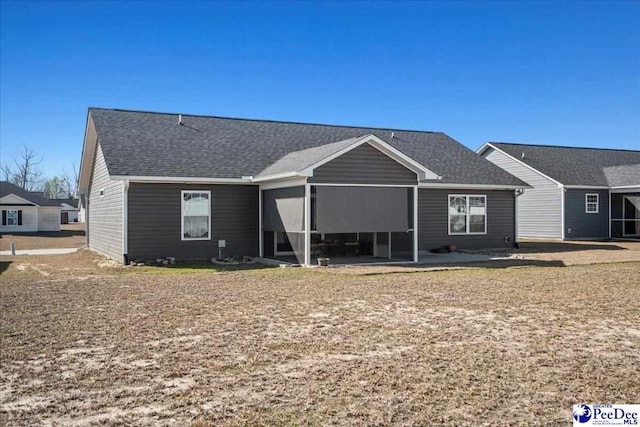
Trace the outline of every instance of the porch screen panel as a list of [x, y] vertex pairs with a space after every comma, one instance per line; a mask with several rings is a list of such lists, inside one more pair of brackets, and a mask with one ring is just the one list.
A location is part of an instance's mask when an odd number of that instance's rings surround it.
[[293, 251], [298, 263], [302, 264], [304, 263], [305, 253], [304, 247], [305, 245], [305, 237], [304, 233], [286, 232], [287, 236], [292, 247]]
[[408, 220], [408, 207], [407, 188], [401, 187], [354, 187], [316, 186], [317, 222], [318, 232], [323, 233], [372, 232], [379, 231], [406, 232], [410, 227]]
[[304, 230], [304, 186], [271, 190], [267, 190], [263, 192], [263, 229], [270, 231], [280, 231], [299, 232]]

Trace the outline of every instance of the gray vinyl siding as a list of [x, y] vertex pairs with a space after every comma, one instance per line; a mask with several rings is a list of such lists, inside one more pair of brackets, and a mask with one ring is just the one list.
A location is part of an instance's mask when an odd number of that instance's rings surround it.
[[[568, 189], [565, 193], [565, 239], [608, 238], [609, 211], [608, 204], [608, 190], [598, 190]], [[599, 194], [599, 206], [598, 213], [586, 213], [586, 194]]]
[[[218, 240], [226, 240], [226, 246], [223, 250], [223, 256], [258, 256], [258, 186], [247, 185], [148, 184], [144, 183], [131, 183], [128, 192], [128, 226], [129, 232], [128, 245], [129, 259], [151, 259], [170, 256], [183, 260], [196, 259], [209, 259], [218, 256]], [[200, 190], [211, 191], [211, 240], [182, 241], [181, 226], [182, 220], [181, 213], [182, 190]]]
[[[453, 244], [460, 249], [513, 248], [515, 234], [515, 195], [513, 190], [495, 190], [489, 191], [456, 189], [419, 189], [418, 202], [418, 227], [419, 251], [426, 251]], [[467, 235], [448, 235], [448, 196], [457, 194], [466, 195], [487, 195], [486, 215], [487, 227], [487, 234]]]
[[501, 152], [493, 149], [488, 149], [482, 155], [488, 160], [530, 185], [533, 188], [526, 188], [523, 194], [518, 197], [518, 231], [519, 237], [549, 238], [562, 239], [562, 191], [556, 183], [518, 162]]
[[[110, 179], [100, 144], [96, 148], [89, 189], [88, 220], [88, 243], [89, 247], [104, 255], [108, 256], [121, 262], [123, 261], [123, 206], [124, 186], [123, 182]], [[100, 189], [104, 189], [104, 195], [100, 196]]]
[[314, 176], [309, 178], [308, 182], [313, 183], [383, 184], [398, 184], [417, 185], [417, 175], [413, 172], [370, 145], [364, 144], [319, 167], [314, 170]]

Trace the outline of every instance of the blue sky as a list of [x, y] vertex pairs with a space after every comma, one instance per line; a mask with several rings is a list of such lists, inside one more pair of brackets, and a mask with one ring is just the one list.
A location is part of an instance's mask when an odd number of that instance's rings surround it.
[[603, 2], [232, 2], [176, 2], [2, 1], [0, 19], [0, 161], [7, 164], [27, 144], [44, 157], [41, 168], [49, 177], [80, 162], [87, 107], [93, 106], [279, 120], [443, 131], [474, 150], [487, 140], [599, 147], [640, 149], [640, 1]]

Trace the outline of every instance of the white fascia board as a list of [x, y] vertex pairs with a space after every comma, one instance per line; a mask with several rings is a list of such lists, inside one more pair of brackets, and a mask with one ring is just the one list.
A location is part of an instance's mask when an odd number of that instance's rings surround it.
[[341, 156], [355, 148], [365, 143], [367, 138], [374, 137], [370, 134], [362, 137], [356, 140], [350, 145], [315, 163], [307, 167], [299, 172], [299, 175], [308, 176], [313, 176], [314, 169], [323, 165]]
[[[481, 147], [476, 150], [476, 154], [480, 155], [488, 148], [490, 148], [490, 144], [488, 143], [484, 143]], [[495, 148], [494, 146], [493, 148]]]
[[[3, 202], [4, 199], [10, 196], [12, 196], [27, 203], [37, 207], [39, 207], [41, 206], [31, 201], [17, 195], [13, 193], [10, 193], [4, 196], [5, 197], [0, 198], [0, 203]], [[9, 202], [8, 204], [7, 202], [7, 206], [10, 206]]]
[[475, 153], [479, 154], [488, 148], [492, 148], [492, 149], [496, 150], [512, 159], [521, 165], [527, 168], [545, 178], [557, 184], [559, 188], [563, 188], [563, 184], [556, 180], [541, 172], [522, 161], [495, 146], [490, 143], [486, 143]]
[[419, 183], [418, 186], [420, 188], [432, 188], [436, 189], [440, 188], [445, 189], [473, 189], [496, 190], [513, 190], [520, 189], [533, 188], [528, 185], [503, 185], [481, 184], [466, 184], [444, 183]]
[[174, 183], [197, 184], [252, 184], [252, 181], [248, 178], [213, 178], [191, 177], [179, 177], [157, 176], [140, 176], [118, 175], [111, 175], [110, 178], [114, 180], [118, 180], [139, 183]]
[[93, 164], [97, 143], [97, 134], [89, 111], [88, 110], [87, 115], [85, 131], [83, 142], [83, 147], [81, 157], [81, 162], [79, 172], [79, 178], [78, 187], [79, 193], [84, 194], [88, 191], [91, 177], [91, 172], [93, 168]]
[[640, 190], [640, 186], [636, 185], [631, 185], [633, 186], [625, 186], [611, 187], [610, 192], [613, 193], [618, 193], [635, 192], [639, 192]]
[[596, 190], [598, 189], [607, 190], [611, 187], [605, 186], [596, 186], [578, 185], [564, 185], [563, 188], [570, 189], [592, 189]]
[[412, 188], [417, 186], [414, 184], [370, 184], [348, 183], [313, 183], [312, 186], [324, 186], [328, 187], [332, 186], [341, 187], [380, 187], [401, 188]]
[[434, 179], [441, 179], [440, 176], [395, 148], [381, 139], [372, 134], [371, 136], [366, 142], [404, 166], [418, 174], [419, 180]]
[[269, 182], [261, 183], [260, 186], [260, 190], [266, 190], [292, 187], [303, 186], [307, 184], [307, 178], [296, 177], [294, 178], [281, 180]]
[[343, 155], [361, 145], [367, 143], [389, 157], [417, 174], [419, 179], [439, 179], [438, 175], [426, 168], [421, 164], [407, 156], [384, 141], [373, 134], [368, 134], [356, 140], [348, 146], [342, 149], [306, 168], [299, 172], [298, 175], [303, 176], [313, 176], [313, 170]]
[[263, 176], [252, 179], [252, 182], [257, 183], [284, 179], [295, 178], [307, 176], [313, 176], [311, 175], [304, 175], [303, 173], [293, 172], [288, 172], [284, 173]]

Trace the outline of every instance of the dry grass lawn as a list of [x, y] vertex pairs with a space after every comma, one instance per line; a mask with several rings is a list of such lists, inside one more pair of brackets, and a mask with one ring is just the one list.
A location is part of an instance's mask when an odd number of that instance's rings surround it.
[[1, 276], [0, 422], [5, 424], [106, 425], [482, 425], [569, 425], [573, 403], [640, 403], [640, 262], [557, 268], [541, 267], [379, 274], [292, 269], [261, 269], [227, 272], [124, 268], [109, 265], [89, 251], [66, 256], [15, 258]]
[[85, 246], [85, 223], [61, 224], [61, 231], [57, 232], [24, 233], [10, 234], [0, 234], [0, 250], [9, 250], [11, 243], [14, 243], [17, 250], [34, 249], [67, 248], [77, 248]]

